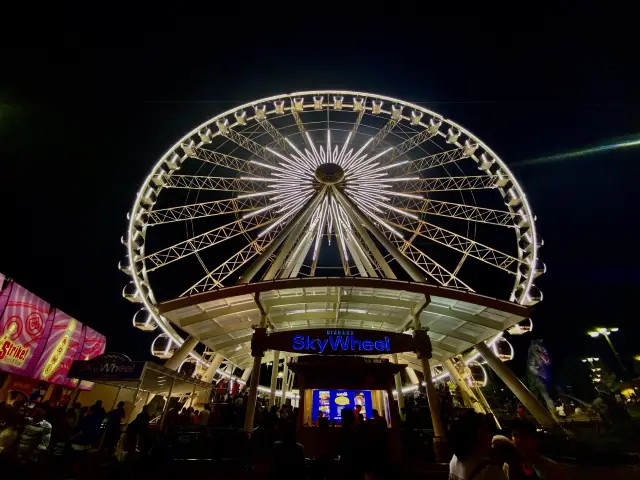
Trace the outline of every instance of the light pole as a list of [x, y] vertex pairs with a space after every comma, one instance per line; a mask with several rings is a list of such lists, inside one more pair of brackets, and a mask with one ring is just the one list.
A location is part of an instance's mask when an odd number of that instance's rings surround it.
[[601, 382], [601, 373], [600, 375], [601, 368], [595, 366], [594, 363], [599, 361], [599, 358], [595, 357], [587, 357], [582, 359], [583, 364], [584, 363], [589, 363], [590, 369], [593, 374], [592, 378], [591, 379], [593, 383], [597, 383]]
[[594, 338], [599, 336], [603, 336], [607, 342], [619, 363], [624, 373], [626, 373], [626, 369], [609, 337], [611, 333], [616, 332], [620, 329], [616, 328], [618, 327], [608, 328], [599, 327], [594, 330], [588, 331], [588, 335]]

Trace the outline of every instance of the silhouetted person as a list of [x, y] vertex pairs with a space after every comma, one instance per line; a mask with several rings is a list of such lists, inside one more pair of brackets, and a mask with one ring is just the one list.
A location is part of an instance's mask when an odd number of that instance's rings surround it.
[[522, 480], [527, 478], [521, 474], [521, 458], [515, 447], [515, 446], [511, 439], [501, 435], [495, 435], [491, 442], [491, 450], [489, 456], [492, 463], [501, 468], [510, 480]]
[[208, 426], [210, 417], [211, 409], [210, 405], [208, 403], [204, 405], [204, 409], [199, 413], [198, 422], [199, 425], [204, 426]]
[[103, 406], [101, 405], [103, 404], [102, 400], [97, 400], [93, 406], [92, 406], [94, 413], [95, 413], [100, 417], [101, 421], [105, 418], [106, 414], [106, 412]]
[[125, 416], [125, 412], [124, 408], [125, 402], [121, 401], [117, 405], [107, 416], [105, 427], [105, 435], [103, 443], [103, 447], [107, 452], [111, 453], [116, 447], [120, 438], [121, 432], [121, 423]]
[[467, 411], [452, 424], [451, 432], [454, 455], [450, 462], [449, 475], [449, 480], [508, 480], [502, 469], [490, 462], [489, 456], [492, 438], [487, 420], [485, 416], [472, 411]]
[[292, 422], [288, 422], [283, 425], [282, 435], [281, 440], [274, 443], [273, 450], [273, 462], [272, 477], [275, 479], [306, 479], [306, 468], [304, 447], [297, 442], [296, 433], [296, 425]]
[[520, 470], [517, 474], [518, 478], [509, 466], [509, 478], [516, 478], [561, 480], [566, 478], [561, 466], [555, 462], [538, 454], [538, 448], [539, 444], [537, 430], [535, 425], [529, 421], [525, 420], [519, 420], [512, 426], [512, 438], [514, 445], [521, 457]]
[[364, 477], [362, 453], [362, 440], [358, 432], [356, 424], [356, 418], [353, 410], [349, 408], [343, 408], [341, 412], [342, 424], [340, 430], [338, 451], [340, 458], [340, 470], [343, 478], [348, 479], [360, 479]]

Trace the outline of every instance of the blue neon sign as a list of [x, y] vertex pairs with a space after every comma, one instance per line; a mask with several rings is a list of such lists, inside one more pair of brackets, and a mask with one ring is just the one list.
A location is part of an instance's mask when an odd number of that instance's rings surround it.
[[323, 354], [327, 348], [332, 352], [368, 352], [391, 353], [391, 344], [389, 336], [377, 340], [365, 339], [357, 339], [354, 334], [354, 330], [326, 330], [326, 338], [313, 337], [309, 335], [294, 335], [292, 341], [292, 347], [293, 351]]

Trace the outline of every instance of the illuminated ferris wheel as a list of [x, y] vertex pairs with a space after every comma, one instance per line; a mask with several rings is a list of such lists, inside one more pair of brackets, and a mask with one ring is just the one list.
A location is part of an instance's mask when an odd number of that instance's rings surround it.
[[183, 340], [157, 307], [159, 303], [245, 282], [300, 277], [366, 277], [408, 280], [473, 292], [530, 306], [543, 298], [533, 281], [546, 269], [537, 256], [542, 243], [536, 232], [535, 219], [522, 188], [502, 160], [486, 145], [461, 126], [421, 106], [389, 97], [350, 91], [306, 91], [260, 99], [226, 111], [187, 133], [160, 158], [143, 182], [129, 216], [129, 227], [123, 240], [128, 254], [120, 268], [132, 277], [123, 294], [144, 307], [133, 320], [137, 327], [150, 330], [160, 326], [167, 341], [166, 354]]

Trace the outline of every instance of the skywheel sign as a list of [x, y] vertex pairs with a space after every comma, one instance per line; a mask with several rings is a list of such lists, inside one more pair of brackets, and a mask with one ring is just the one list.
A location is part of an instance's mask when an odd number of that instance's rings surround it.
[[383, 355], [413, 351], [430, 357], [431, 347], [427, 334], [411, 335], [400, 333], [361, 329], [310, 329], [267, 333], [265, 329], [257, 328], [252, 339], [252, 351], [254, 355], [267, 350], [276, 350], [302, 354], [325, 355]]

